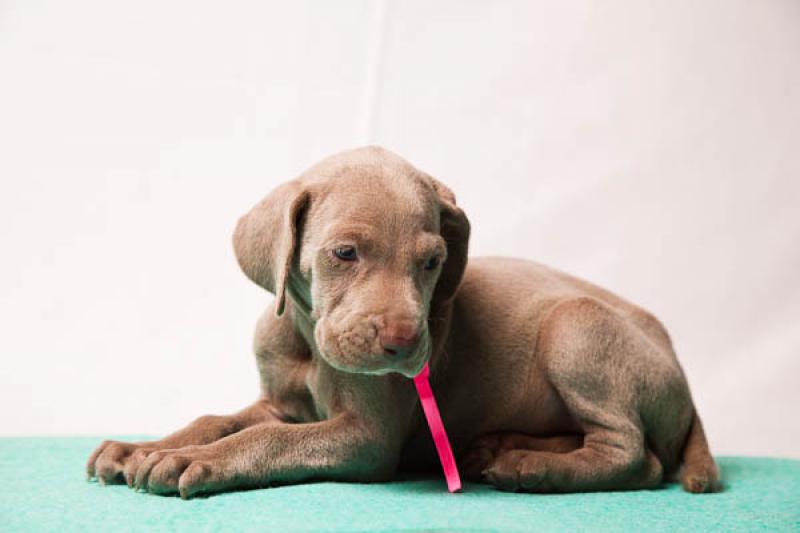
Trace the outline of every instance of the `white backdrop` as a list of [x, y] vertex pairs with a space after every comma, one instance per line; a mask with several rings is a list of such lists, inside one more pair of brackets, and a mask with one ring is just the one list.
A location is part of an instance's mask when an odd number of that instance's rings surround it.
[[473, 223], [473, 255], [498, 254], [533, 258], [595, 281], [654, 311], [670, 328], [716, 453], [800, 456], [800, 212], [800, 4], [795, 0], [568, 2], [252, 2], [4, 0], [0, 5], [0, 345], [0, 433], [5, 434], [97, 434], [169, 431], [203, 413], [234, 411], [257, 396], [257, 378], [250, 345], [254, 321], [270, 298], [238, 272], [229, 238], [237, 217], [271, 189], [331, 152], [366, 143], [381, 143], [452, 186]]

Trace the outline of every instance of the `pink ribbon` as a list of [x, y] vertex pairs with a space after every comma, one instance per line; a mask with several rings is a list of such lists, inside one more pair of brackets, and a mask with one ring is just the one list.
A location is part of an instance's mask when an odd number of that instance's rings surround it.
[[444, 427], [436, 401], [433, 395], [429, 380], [430, 371], [427, 362], [421, 372], [413, 378], [437, 451], [444, 471], [449, 492], [453, 493], [461, 491], [461, 481], [449, 440]]

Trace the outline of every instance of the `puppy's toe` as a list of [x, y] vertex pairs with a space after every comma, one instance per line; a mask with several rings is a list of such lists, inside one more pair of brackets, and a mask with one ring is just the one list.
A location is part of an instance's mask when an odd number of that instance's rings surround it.
[[142, 463], [153, 450], [150, 450], [141, 448], [133, 452], [126, 462], [123, 471], [125, 480], [129, 488], [134, 488], [136, 472]]
[[105, 449], [113, 441], [105, 440], [93, 451], [88, 460], [86, 465], [86, 469], [87, 479], [93, 479], [96, 475], [96, 464], [97, 460], [102, 453]]
[[474, 481], [479, 481], [483, 479], [483, 471], [487, 469], [496, 458], [509, 449], [507, 436], [502, 433], [485, 434], [471, 442], [470, 448], [462, 456], [459, 462], [459, 466], [465, 478]]
[[502, 491], [537, 491], [542, 490], [546, 472], [543, 463], [539, 458], [536, 453], [528, 450], [510, 450], [497, 457], [483, 473], [486, 480]]
[[222, 488], [224, 480], [215, 466], [209, 463], [201, 461], [193, 461], [185, 470], [181, 476], [178, 484], [179, 494], [182, 499], [188, 499], [201, 493], [213, 492]]
[[92, 465], [87, 468], [87, 474], [96, 476], [99, 483], [103, 485], [108, 484], [119, 484], [124, 483], [123, 469], [127, 458], [132, 450], [131, 446], [125, 443], [115, 442], [107, 442], [102, 445], [102, 449], [97, 455]]
[[148, 487], [149, 479], [151, 472], [154, 468], [167, 454], [162, 451], [155, 451], [146, 457], [138, 467], [135, 474], [133, 484], [134, 489], [147, 491]]
[[121, 469], [121, 465], [117, 464], [102, 464], [97, 467], [96, 474], [97, 481], [101, 485], [121, 484], [124, 483], [124, 478]]
[[173, 494], [178, 492], [178, 485], [180, 477], [186, 469], [191, 463], [190, 459], [181, 455], [173, 454], [166, 457], [153, 467], [148, 478], [148, 491], [155, 494]]
[[483, 475], [486, 480], [500, 490], [513, 492], [519, 489], [519, 465], [521, 458], [522, 451], [518, 450], [512, 450], [494, 459], [490, 465], [483, 471]]

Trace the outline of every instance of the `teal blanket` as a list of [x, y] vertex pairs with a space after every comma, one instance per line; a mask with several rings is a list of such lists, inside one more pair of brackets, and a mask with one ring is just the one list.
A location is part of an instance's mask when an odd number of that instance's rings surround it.
[[556, 495], [507, 494], [484, 485], [467, 484], [462, 494], [447, 494], [443, 478], [412, 480], [382, 484], [317, 483], [225, 494], [185, 501], [175, 497], [163, 497], [133, 492], [125, 486], [102, 486], [85, 480], [84, 463], [99, 439], [95, 438], [0, 438], [0, 531], [84, 531], [366, 531], [672, 531], [800, 531], [800, 461], [783, 459], [719, 457], [726, 490], [716, 495], [689, 495], [675, 485], [652, 491]]

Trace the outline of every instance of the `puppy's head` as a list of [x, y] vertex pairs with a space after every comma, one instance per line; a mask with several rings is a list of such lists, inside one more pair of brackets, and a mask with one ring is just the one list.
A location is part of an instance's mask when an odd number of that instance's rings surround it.
[[450, 190], [393, 153], [372, 146], [341, 153], [326, 159], [296, 179], [279, 187], [238, 221], [233, 243], [240, 266], [249, 278], [276, 295], [275, 313], [283, 314], [287, 296], [296, 308], [309, 314], [314, 324], [314, 337], [320, 355], [333, 367], [350, 372], [377, 374], [397, 372], [410, 377], [419, 372], [430, 356], [431, 344], [428, 322], [430, 309], [454, 297], [467, 262], [469, 223]]

